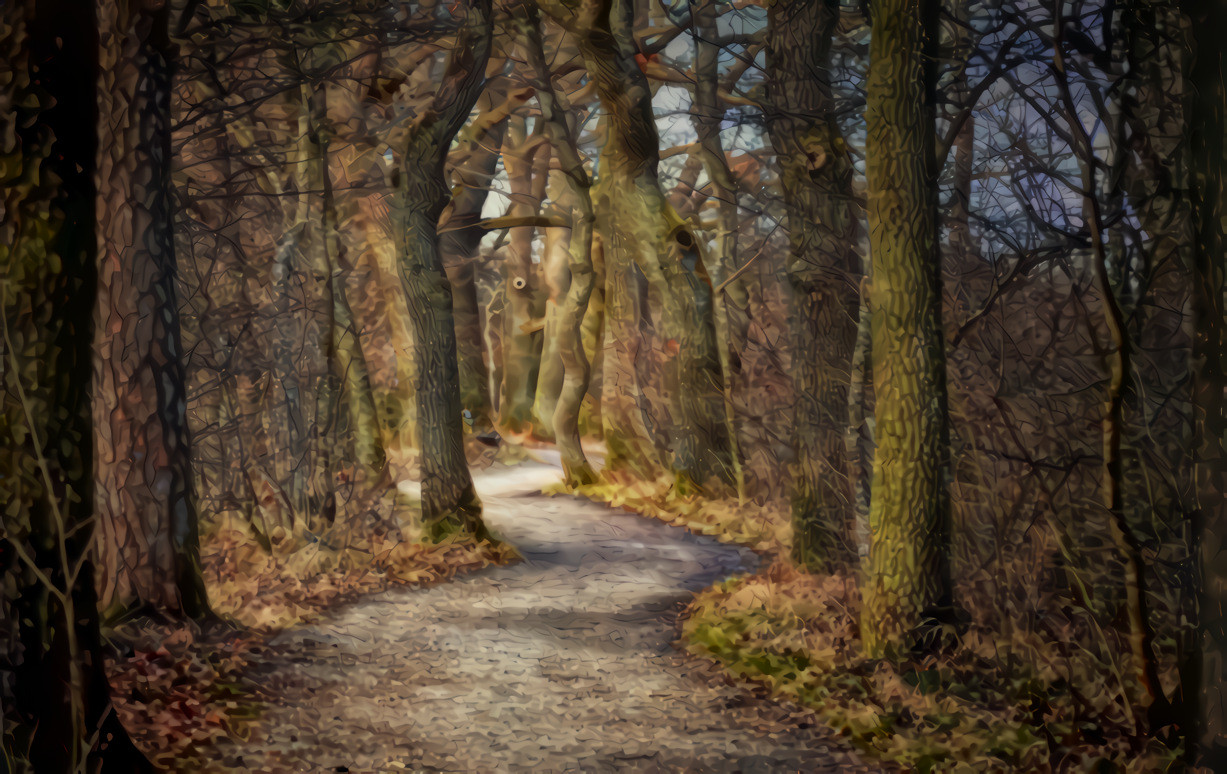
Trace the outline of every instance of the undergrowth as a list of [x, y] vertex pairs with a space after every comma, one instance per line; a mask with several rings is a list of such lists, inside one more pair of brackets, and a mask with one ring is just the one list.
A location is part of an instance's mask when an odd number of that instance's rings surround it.
[[971, 631], [946, 652], [894, 663], [866, 658], [860, 649], [857, 621], [859, 596], [854, 579], [842, 575], [811, 576], [779, 562], [763, 574], [729, 580], [700, 593], [687, 612], [682, 635], [689, 651], [718, 661], [732, 674], [764, 684], [778, 695], [809, 707], [868, 757], [915, 772], [1064, 771], [1091, 772], [1163, 771], [1175, 760], [1175, 753], [1134, 733], [1132, 717], [1106, 686], [1096, 697], [1055, 672], [1041, 673], [1018, 664], [1002, 665], [992, 633]]
[[740, 502], [734, 498], [708, 499], [701, 495], [680, 493], [672, 479], [664, 478], [648, 481], [605, 473], [597, 483], [568, 490], [562, 484], [546, 493], [573, 492], [586, 498], [654, 518], [725, 542], [746, 546], [765, 554], [775, 556], [784, 553], [791, 537], [787, 500], [775, 500]]

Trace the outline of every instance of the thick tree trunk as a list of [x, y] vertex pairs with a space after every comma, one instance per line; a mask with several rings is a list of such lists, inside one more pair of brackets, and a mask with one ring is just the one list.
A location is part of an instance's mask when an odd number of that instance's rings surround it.
[[[720, 357], [716, 338], [713, 290], [694, 235], [663, 194], [657, 174], [659, 141], [651, 106], [651, 89], [635, 58], [633, 3], [628, 0], [609, 0], [593, 5], [600, 13], [574, 15], [558, 2], [542, 5], [577, 37], [588, 74], [593, 78], [603, 109], [602, 124], [606, 137], [593, 199], [605, 260], [607, 334], [603, 370], [602, 422], [608, 451], [607, 470], [626, 469], [641, 477], [655, 478], [668, 469], [683, 492], [695, 488], [718, 492], [736, 477], [727, 425]], [[650, 318], [651, 302], [663, 309], [658, 323]], [[662, 391], [670, 397], [666, 405], [659, 405], [651, 397]]]
[[830, 0], [807, 0], [795, 3], [775, 2], [769, 8], [768, 63], [772, 104], [769, 116], [771, 139], [778, 156], [791, 242], [788, 273], [794, 301], [792, 318], [793, 370], [797, 401], [794, 440], [797, 457], [793, 474], [792, 516], [794, 531], [794, 560], [813, 571], [826, 571], [851, 562], [857, 554], [852, 527], [854, 517], [852, 480], [846, 438], [849, 421], [849, 389], [857, 328], [861, 259], [857, 252], [859, 230], [852, 187], [852, 161], [834, 116], [834, 104], [828, 77], [832, 41], [839, 18], [839, 4]]
[[1196, 335], [1193, 344], [1195, 375], [1194, 386], [1197, 508], [1194, 512], [1194, 556], [1199, 565], [1198, 636], [1189, 649], [1180, 671], [1191, 731], [1186, 738], [1186, 750], [1197, 763], [1212, 771], [1227, 770], [1227, 563], [1227, 452], [1223, 445], [1227, 430], [1223, 396], [1227, 395], [1227, 324], [1224, 305], [1223, 237], [1225, 142], [1227, 103], [1227, 58], [1221, 44], [1227, 36], [1227, 12], [1217, 0], [1186, 0], [1182, 3], [1193, 29], [1194, 51], [1189, 80], [1192, 91], [1189, 119], [1191, 189], [1194, 217], [1193, 267], [1196, 278], [1192, 301]]
[[0, 8], [0, 56], [10, 75], [0, 87], [0, 164], [6, 171], [0, 199], [0, 291], [3, 313], [0, 346], [0, 471], [0, 499], [4, 504], [0, 565], [5, 592], [0, 598], [0, 741], [5, 769], [20, 772], [151, 772], [153, 767], [136, 751], [112, 709], [105, 677], [92, 563], [93, 494], [91, 490], [90, 331], [95, 298], [95, 188], [98, 40], [93, 3], [86, 0], [11, 2]]
[[862, 638], [868, 653], [874, 656], [905, 652], [915, 644], [927, 619], [940, 607], [949, 604], [948, 529], [945, 369], [934, 199], [930, 168], [933, 151], [933, 117], [926, 104], [925, 35], [922, 0], [888, 0], [873, 7], [867, 111], [867, 169], [871, 267], [870, 303], [877, 442], [872, 483], [868, 577], [863, 587]]
[[170, 176], [170, 102], [171, 70], [167, 6], [155, 9], [139, 1], [98, 3], [101, 30], [100, 139], [98, 166], [99, 291], [96, 317], [93, 395], [98, 563], [101, 603], [105, 609], [148, 607], [174, 614], [201, 615], [208, 607], [200, 573], [176, 287]]
[[474, 489], [463, 448], [463, 427], [455, 328], [452, 313], [452, 295], [439, 252], [437, 224], [450, 196], [443, 176], [448, 147], [479, 96], [490, 51], [492, 31], [490, 0], [472, 0], [465, 4], [465, 21], [449, 55], [444, 81], [433, 104], [410, 130], [399, 172], [396, 233], [401, 275], [406, 288], [415, 337], [418, 375], [416, 387], [422, 456], [422, 521], [427, 538], [438, 541], [455, 534], [483, 539], [489, 537], [481, 518], [481, 504]]

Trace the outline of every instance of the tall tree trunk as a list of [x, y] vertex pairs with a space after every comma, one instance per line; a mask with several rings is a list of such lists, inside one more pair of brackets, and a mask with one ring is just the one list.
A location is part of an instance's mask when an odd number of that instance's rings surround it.
[[[602, 125], [606, 135], [593, 200], [605, 258], [607, 341], [603, 369], [602, 421], [608, 453], [606, 470], [626, 469], [641, 477], [654, 478], [669, 470], [681, 490], [701, 489], [718, 491], [732, 482], [735, 476], [725, 411], [723, 377], [715, 329], [714, 293], [693, 232], [668, 202], [658, 181], [659, 145], [648, 81], [635, 59], [633, 3], [628, 0], [607, 0], [585, 4], [581, 13], [560, 0], [550, 0], [540, 5], [575, 35], [603, 108]], [[669, 395], [668, 406], [655, 405], [651, 393], [659, 390]], [[649, 304], [654, 301], [663, 309], [659, 323], [651, 319]], [[664, 374], [652, 373], [665, 360]]]
[[5, 504], [0, 545], [0, 571], [5, 593], [0, 596], [0, 714], [4, 767], [19, 772], [152, 772], [152, 766], [140, 755], [114, 713], [104, 672], [92, 558], [94, 494], [91, 490], [90, 331], [95, 298], [95, 185], [98, 52], [98, 31], [93, 3], [86, 0], [40, 0], [8, 3], [0, 10], [0, 56], [9, 74], [0, 88], [0, 165], [5, 171], [0, 196], [0, 295], [2, 306], [0, 425], [0, 498]]
[[498, 76], [489, 81], [478, 103], [479, 115], [458, 133], [456, 148], [449, 156], [450, 175], [455, 193], [440, 225], [440, 246], [452, 291], [460, 373], [461, 398], [471, 432], [484, 433], [493, 429], [494, 421], [489, 374], [486, 366], [483, 327], [476, 280], [476, 267], [479, 245], [486, 232], [478, 225], [491, 183], [496, 172], [509, 116], [528, 99], [529, 91], [511, 92], [507, 76]]
[[560, 453], [567, 485], [573, 487], [594, 483], [597, 478], [582, 449], [579, 421], [582, 402], [588, 391], [591, 371], [583, 340], [583, 326], [596, 279], [592, 257], [595, 216], [590, 190], [591, 181], [577, 147], [577, 134], [568, 122], [564, 107], [552, 86], [552, 77], [545, 55], [538, 16], [533, 2], [523, 2], [517, 9], [516, 20], [523, 40], [546, 136], [553, 146], [568, 187], [573, 206], [571, 231], [568, 244], [569, 274], [565, 296], [558, 314], [558, 351], [563, 367], [563, 378], [556, 398], [552, 416], [553, 432]]
[[797, 400], [794, 442], [797, 457], [793, 474], [792, 518], [794, 530], [794, 560], [813, 571], [826, 571], [851, 562], [857, 554], [851, 528], [854, 515], [851, 471], [845, 438], [849, 424], [849, 389], [857, 328], [861, 259], [857, 252], [859, 229], [852, 185], [853, 171], [849, 148], [836, 122], [829, 77], [831, 46], [841, 12], [835, 0], [806, 0], [802, 2], [775, 2], [769, 7], [768, 66], [771, 101], [768, 126], [779, 163], [792, 248], [787, 267], [795, 307], [792, 314], [793, 370]]
[[[532, 256], [535, 228], [532, 224], [509, 228], [505, 257], [502, 263], [504, 302], [502, 349], [503, 354], [499, 406], [500, 426], [512, 434], [532, 434], [533, 407], [542, 347], [541, 319], [544, 313], [544, 296]], [[525, 116], [515, 115], [510, 118], [503, 148], [503, 165], [508, 177], [511, 195], [507, 216], [528, 218], [538, 214], [548, 178], [549, 149], [537, 131], [528, 134]]]
[[720, 47], [716, 41], [719, 32], [718, 11], [716, 0], [700, 0], [691, 6], [691, 16], [694, 28], [695, 70], [694, 108], [692, 117], [699, 143], [698, 151], [717, 205], [718, 221], [714, 267], [717, 281], [723, 290], [713, 301], [722, 378], [725, 418], [730, 449], [729, 458], [738, 497], [745, 498], [745, 486], [732, 393], [740, 381], [742, 357], [747, 350], [750, 322], [750, 295], [738, 267], [738, 182], [729, 166], [720, 134], [726, 112], [719, 98], [719, 63]]
[[474, 488], [464, 452], [456, 337], [452, 311], [452, 295], [439, 252], [437, 226], [450, 194], [444, 179], [444, 166], [450, 143], [468, 116], [481, 91], [492, 38], [491, 0], [470, 0], [464, 4], [465, 20], [450, 52], [443, 81], [433, 102], [410, 129], [399, 171], [396, 231], [401, 272], [408, 298], [415, 337], [418, 373], [416, 386], [422, 455], [422, 516], [426, 537], [438, 541], [456, 533], [485, 539], [489, 536], [481, 519], [481, 504]]
[[935, 210], [931, 168], [933, 153], [933, 116], [926, 92], [924, 0], [887, 0], [873, 7], [866, 114], [868, 205], [871, 256], [870, 303], [877, 442], [872, 483], [868, 577], [864, 587], [861, 632], [867, 652], [874, 656], [902, 653], [915, 645], [927, 618], [949, 602], [947, 452], [945, 368]]
[[1194, 53], [1190, 70], [1191, 95], [1189, 121], [1191, 189], [1194, 215], [1193, 267], [1196, 278], [1192, 302], [1196, 333], [1193, 344], [1195, 375], [1194, 386], [1197, 508], [1194, 512], [1195, 560], [1199, 563], [1198, 635], [1181, 667], [1190, 732], [1186, 738], [1186, 750], [1197, 763], [1212, 771], [1227, 770], [1227, 563], [1227, 453], [1223, 446], [1227, 433], [1224, 398], [1227, 393], [1227, 326], [1224, 303], [1224, 179], [1227, 100], [1227, 58], [1221, 44], [1227, 36], [1227, 12], [1217, 0], [1183, 0], [1193, 31]]
[[176, 286], [170, 177], [170, 108], [171, 68], [168, 29], [169, 8], [127, 1], [97, 3], [101, 32], [99, 101], [98, 212], [99, 248], [94, 377], [92, 390], [96, 450], [95, 463], [99, 597], [104, 608], [149, 608], [196, 617], [208, 609], [200, 571]]

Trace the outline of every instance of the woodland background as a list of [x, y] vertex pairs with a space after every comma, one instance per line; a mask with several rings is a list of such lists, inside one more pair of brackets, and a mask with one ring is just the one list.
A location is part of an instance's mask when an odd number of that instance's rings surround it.
[[[236, 619], [248, 626], [286, 626], [333, 597], [320, 583], [354, 588], [440, 576], [515, 555], [484, 528], [468, 465], [515, 462], [522, 447], [558, 446], [567, 490], [752, 545], [777, 560], [769, 572], [704, 592], [684, 633], [693, 649], [815, 707], [870, 754], [899, 765], [1068, 770], [1223, 765], [1223, 318], [1224, 8], [1212, 0], [910, 2], [583, 0], [423, 2], [212, 0], [169, 4], [8, 1], [1, 5], [4, 359], [3, 690], [7, 763], [52, 771], [120, 755], [89, 729], [126, 739], [108, 708], [99, 631], [123, 659], [140, 621]], [[252, 577], [276, 593], [251, 599]]]

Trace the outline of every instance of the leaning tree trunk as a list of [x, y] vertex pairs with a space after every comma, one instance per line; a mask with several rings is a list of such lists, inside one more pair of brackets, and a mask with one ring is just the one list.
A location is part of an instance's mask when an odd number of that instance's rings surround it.
[[443, 175], [449, 145], [479, 96], [492, 41], [491, 0], [470, 0], [465, 7], [465, 21], [449, 55], [444, 80], [434, 101], [410, 129], [399, 173], [396, 234], [401, 275], [406, 289], [415, 336], [418, 376], [416, 388], [422, 455], [422, 519], [426, 536], [436, 542], [455, 534], [485, 539], [489, 537], [481, 518], [481, 508], [465, 458], [455, 329], [452, 313], [452, 296], [439, 251], [437, 224], [450, 196]]
[[802, 2], [775, 2], [769, 7], [768, 66], [771, 101], [768, 126], [778, 158], [792, 248], [787, 267], [795, 305], [792, 318], [793, 371], [796, 390], [795, 461], [792, 504], [795, 561], [811, 570], [826, 571], [851, 562], [857, 554], [852, 527], [854, 517], [852, 479], [845, 438], [850, 421], [848, 396], [857, 331], [861, 259], [857, 252], [859, 230], [852, 187], [853, 171], [849, 148], [834, 118], [835, 105], [828, 77], [832, 41], [839, 18], [839, 4], [833, 0], [806, 0]]
[[877, 444], [872, 481], [869, 562], [861, 624], [862, 638], [868, 653], [875, 656], [904, 652], [915, 644], [928, 617], [949, 600], [945, 369], [934, 198], [929, 164], [933, 154], [933, 119], [926, 109], [925, 34], [921, 0], [885, 0], [873, 8], [866, 114], [868, 205], [871, 259], [870, 302]]
[[114, 713], [104, 672], [92, 559], [93, 499], [91, 488], [90, 331], [95, 295], [95, 188], [98, 40], [93, 3], [88, 0], [29, 0], [0, 7], [0, 57], [8, 73], [0, 89], [0, 168], [4, 170], [0, 194], [0, 326], [0, 471], [0, 499], [4, 504], [0, 539], [0, 682], [0, 766], [14, 772], [152, 772], [152, 767], [136, 749]]
[[191, 617], [206, 612], [207, 600], [200, 573], [196, 519], [193, 498], [177, 294], [170, 182], [170, 102], [171, 74], [168, 7], [156, 8], [135, 0], [97, 3], [102, 36], [99, 92], [98, 219], [98, 299], [95, 320], [95, 370], [92, 389], [96, 452], [94, 463], [96, 489], [98, 572], [102, 607], [129, 609], [144, 607]]

